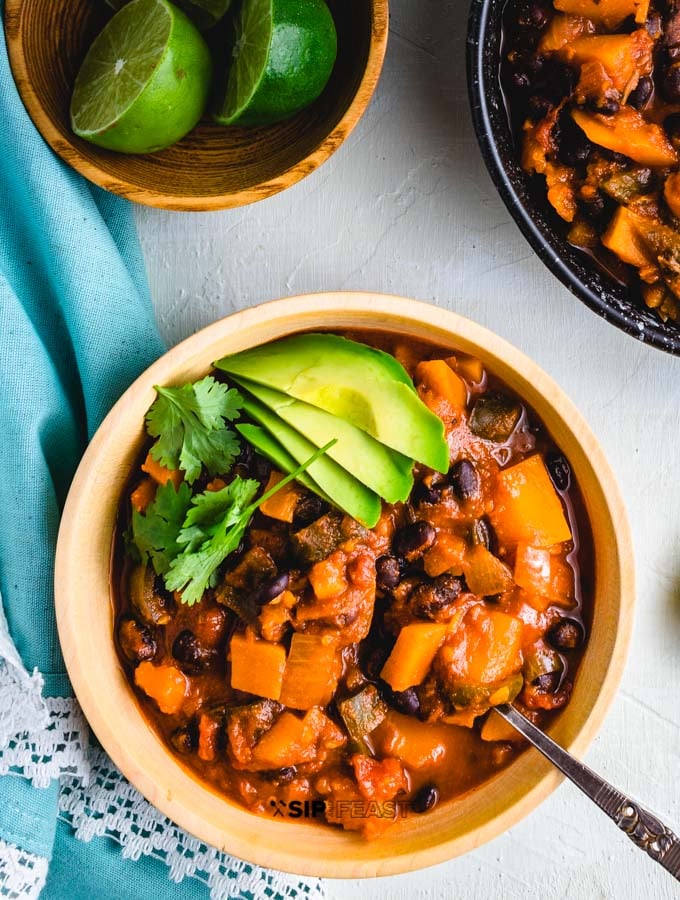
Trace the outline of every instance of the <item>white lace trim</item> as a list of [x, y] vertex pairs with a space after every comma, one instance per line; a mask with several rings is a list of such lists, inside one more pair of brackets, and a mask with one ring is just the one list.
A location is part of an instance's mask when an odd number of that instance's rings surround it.
[[[0, 601], [0, 775], [8, 774], [30, 778], [36, 787], [45, 787], [55, 778], [60, 778], [59, 818], [71, 825], [78, 840], [89, 841], [96, 837], [113, 839], [121, 846], [123, 857], [133, 860], [152, 857], [166, 863], [171, 881], [180, 882], [186, 877], [197, 878], [209, 887], [211, 900], [222, 900], [246, 894], [256, 900], [297, 899], [322, 900], [324, 893], [321, 883], [263, 869], [222, 853], [190, 836], [155, 809], [124, 778], [103, 751], [90, 745], [88, 727], [75, 698], [42, 698], [42, 678], [37, 671], [28, 675], [10, 637]], [[47, 860], [21, 850], [0, 840], [0, 898], [31, 900], [38, 896], [44, 884], [48, 867]]]
[[102, 751], [93, 749], [90, 753], [91, 779], [89, 786], [73, 776], [62, 779], [60, 799], [60, 818], [72, 825], [79, 840], [89, 841], [94, 837], [109, 837], [121, 845], [123, 857], [135, 860], [146, 855], [161, 860], [168, 866], [170, 879], [178, 883], [186, 877], [198, 878], [210, 888], [212, 900], [219, 900], [249, 894], [256, 898], [323, 898], [324, 894], [318, 881], [306, 880], [266, 870], [226, 855], [192, 837], [170, 821], [148, 803], [138, 791], [129, 784]]
[[[40, 719], [37, 727], [33, 724], [5, 742], [4, 749], [0, 751], [0, 775], [17, 774], [32, 781], [34, 787], [45, 788], [55, 779], [67, 774], [75, 775], [87, 783], [90, 775], [89, 748], [89, 729], [77, 703], [70, 698], [40, 698], [46, 712], [45, 725]], [[0, 697], [4, 691], [0, 672]], [[33, 702], [27, 702], [24, 706], [33, 706]]]
[[43, 680], [37, 669], [31, 675], [27, 672], [10, 636], [0, 597], [0, 748], [6, 747], [15, 736], [31, 729], [43, 729], [48, 726], [49, 716], [46, 706], [42, 698]]
[[0, 897], [9, 900], [37, 900], [45, 884], [48, 870], [48, 863], [46, 859], [26, 852], [15, 846], [0, 839]]

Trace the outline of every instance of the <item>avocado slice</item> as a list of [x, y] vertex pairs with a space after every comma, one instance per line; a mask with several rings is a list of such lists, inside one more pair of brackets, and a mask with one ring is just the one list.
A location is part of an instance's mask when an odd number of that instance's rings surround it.
[[319, 408], [295, 399], [281, 392], [239, 377], [233, 377], [237, 384], [274, 412], [319, 448], [334, 438], [338, 441], [327, 451], [327, 455], [369, 488], [390, 503], [405, 501], [410, 495], [413, 485], [413, 461], [390, 449], [350, 423]]
[[[239, 432], [255, 449], [259, 453], [268, 459], [282, 472], [289, 474], [297, 469], [299, 464], [272, 435], [260, 426], [248, 423], [235, 425]], [[316, 494], [328, 503], [333, 504], [332, 500], [326, 495], [305, 471], [297, 476], [296, 480], [305, 487]]]
[[448, 472], [449, 454], [442, 421], [423, 404], [406, 372], [394, 357], [366, 345], [331, 334], [306, 333], [289, 337], [223, 358], [215, 363], [216, 368], [228, 373], [283, 392], [345, 420], [387, 446], [440, 472]]
[[[356, 479], [325, 454], [309, 466], [307, 471], [316, 483], [334, 504], [367, 527], [373, 528], [381, 515], [381, 498]], [[318, 448], [264, 405], [251, 397], [244, 397], [243, 408], [247, 414], [266, 429], [298, 463], [305, 462]]]

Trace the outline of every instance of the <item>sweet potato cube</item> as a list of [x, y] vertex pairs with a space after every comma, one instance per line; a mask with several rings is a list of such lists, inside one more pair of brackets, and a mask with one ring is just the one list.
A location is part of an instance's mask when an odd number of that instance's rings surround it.
[[417, 365], [415, 374], [416, 382], [427, 391], [447, 401], [455, 408], [464, 409], [467, 402], [467, 390], [464, 382], [445, 361], [439, 360], [423, 361]]
[[232, 688], [277, 701], [280, 697], [286, 663], [286, 652], [283, 646], [255, 638], [249, 634], [236, 634], [231, 638], [230, 647], [231, 673], [231, 684]]
[[638, 24], [645, 24], [649, 8], [649, 0], [554, 0], [553, 6], [559, 11], [586, 18], [602, 24], [607, 28], [615, 28], [630, 16], [634, 16], [635, 20]]
[[434, 545], [428, 550], [423, 559], [425, 571], [431, 578], [446, 573], [457, 575], [463, 574], [465, 557], [467, 552], [467, 545], [464, 539], [442, 530], [438, 532]]
[[135, 682], [156, 704], [161, 712], [170, 715], [175, 715], [180, 711], [188, 688], [188, 680], [182, 671], [174, 665], [161, 664], [156, 666], [150, 661], [144, 661], [139, 664], [135, 671]]
[[390, 710], [385, 718], [371, 736], [371, 741], [378, 755], [398, 758], [410, 769], [428, 768], [441, 764], [445, 759], [452, 732], [450, 726], [442, 724], [426, 724], [406, 715]]
[[655, 259], [654, 255], [636, 226], [634, 218], [626, 207], [620, 206], [613, 217], [601, 239], [604, 246], [614, 253], [624, 262], [639, 268], [650, 265], [655, 265]]
[[252, 752], [252, 760], [261, 767], [274, 769], [301, 764], [313, 760], [316, 754], [317, 734], [306, 719], [300, 718], [292, 712], [284, 711], [256, 745]]
[[[300, 498], [300, 492], [293, 481], [289, 483], [280, 489], [260, 506], [260, 512], [270, 518], [289, 523], [293, 522], [297, 505]], [[278, 472], [272, 471], [265, 489], [265, 493], [275, 487], [285, 476]]]
[[325, 559], [314, 564], [309, 573], [309, 581], [318, 600], [327, 600], [341, 595], [348, 589], [347, 572], [347, 562], [345, 554], [341, 551], [336, 551]]
[[526, 591], [529, 604], [538, 610], [544, 610], [552, 603], [569, 604], [574, 595], [574, 572], [560, 554], [554, 554], [545, 548], [534, 547], [521, 542], [517, 548], [514, 573], [514, 582]]
[[669, 140], [662, 126], [648, 121], [636, 110], [626, 105], [611, 117], [574, 108], [571, 113], [573, 119], [593, 143], [624, 155], [644, 166], [655, 167], [664, 167], [676, 165], [679, 161], [678, 154]]
[[563, 47], [559, 52], [560, 57], [567, 62], [583, 66], [589, 63], [600, 63], [615, 88], [622, 94], [637, 74], [650, 72], [652, 67], [652, 53], [654, 42], [644, 29], [630, 34], [598, 35], [588, 35], [579, 37]]
[[150, 451], [141, 467], [141, 469], [160, 485], [164, 485], [170, 480], [177, 490], [183, 479], [182, 471], [170, 469], [164, 466], [153, 457]]
[[572, 536], [560, 499], [553, 485], [541, 456], [536, 454], [515, 465], [501, 471], [498, 476], [495, 507], [490, 516], [493, 525], [501, 542], [508, 545], [524, 542], [537, 547], [548, 547], [571, 540]]
[[480, 605], [471, 608], [465, 616], [460, 626], [441, 650], [437, 665], [450, 681], [458, 686], [466, 684], [473, 685], [494, 684], [508, 678], [520, 669], [522, 664], [521, 650], [523, 633], [523, 624], [521, 619], [500, 611], [487, 609]]
[[402, 691], [423, 681], [448, 631], [446, 624], [424, 622], [406, 625], [401, 630], [392, 651], [381, 672], [381, 677], [396, 691]]
[[594, 31], [594, 25], [590, 20], [581, 16], [567, 15], [556, 13], [542, 33], [539, 43], [539, 53], [552, 53], [560, 50], [577, 38], [583, 35]]

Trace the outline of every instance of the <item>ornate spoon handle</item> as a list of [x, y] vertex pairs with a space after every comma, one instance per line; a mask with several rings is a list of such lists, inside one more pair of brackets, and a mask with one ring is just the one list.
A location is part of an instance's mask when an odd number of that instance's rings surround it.
[[614, 787], [558, 745], [511, 705], [496, 706], [496, 711], [515, 728], [609, 816], [621, 830], [625, 832], [635, 844], [680, 881], [680, 838], [656, 817]]

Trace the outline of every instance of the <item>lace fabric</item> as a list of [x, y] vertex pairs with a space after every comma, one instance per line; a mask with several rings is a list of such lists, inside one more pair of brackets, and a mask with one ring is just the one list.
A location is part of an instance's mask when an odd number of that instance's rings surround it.
[[0, 839], [0, 897], [9, 900], [34, 900], [38, 898], [47, 878], [48, 866], [47, 860], [39, 856], [26, 852], [19, 848]]
[[[321, 883], [267, 870], [231, 857], [194, 839], [155, 809], [120, 773], [102, 750], [90, 744], [88, 727], [75, 698], [42, 698], [42, 678], [38, 672], [27, 673], [11, 641], [0, 603], [0, 773], [30, 778], [36, 787], [47, 786], [54, 777], [60, 780], [59, 818], [72, 827], [78, 840], [89, 841], [96, 837], [115, 840], [125, 858], [133, 860], [151, 856], [167, 865], [169, 878], [178, 883], [187, 877], [199, 879], [209, 887], [211, 900], [221, 900], [244, 895], [263, 900], [306, 898], [320, 900], [325, 896]], [[44, 886], [49, 862], [0, 840], [0, 898], [35, 900]]]

